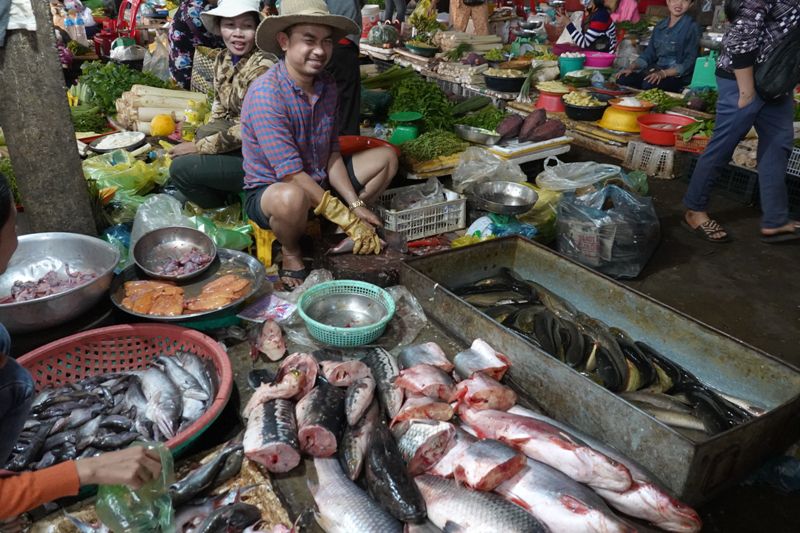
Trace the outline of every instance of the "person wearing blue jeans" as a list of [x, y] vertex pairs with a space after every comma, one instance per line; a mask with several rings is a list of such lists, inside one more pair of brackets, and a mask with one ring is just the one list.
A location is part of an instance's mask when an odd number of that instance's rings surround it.
[[773, 100], [764, 100], [757, 94], [753, 73], [800, 22], [800, 7], [795, 0], [742, 0], [739, 12], [727, 14], [732, 23], [723, 40], [723, 48], [717, 66], [718, 99], [716, 120], [713, 134], [706, 149], [698, 161], [683, 201], [687, 209], [683, 223], [684, 227], [706, 240], [715, 243], [728, 242], [730, 237], [727, 231], [707, 214], [711, 188], [720, 168], [728, 164], [739, 142], [753, 126], [758, 134], [757, 165], [762, 212], [761, 241], [768, 243], [800, 241], [800, 223], [789, 219], [785, 173], [793, 143], [793, 99], [790, 93]]

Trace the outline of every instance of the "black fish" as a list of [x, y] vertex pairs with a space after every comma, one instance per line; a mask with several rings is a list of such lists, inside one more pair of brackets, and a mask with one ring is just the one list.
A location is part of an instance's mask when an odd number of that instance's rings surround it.
[[52, 426], [52, 423], [41, 424], [25, 450], [15, 456], [12, 460], [7, 463], [6, 468], [13, 471], [22, 471], [28, 463], [37, 459], [43, 447]]
[[213, 533], [224, 532], [229, 533], [240, 532], [252, 525], [261, 520], [261, 512], [256, 506], [240, 502], [219, 508], [212, 512], [201, 524], [195, 531], [197, 533]]
[[199, 495], [213, 487], [216, 480], [226, 463], [228, 456], [235, 451], [243, 449], [241, 443], [237, 442], [226, 445], [213, 459], [191, 472], [187, 476], [171, 485], [169, 490], [172, 501], [175, 508], [179, 507]]
[[100, 436], [94, 439], [91, 444], [95, 447], [102, 450], [116, 450], [124, 447], [136, 440], [140, 437], [139, 433], [130, 431], [126, 431], [126, 432]]
[[254, 369], [249, 372], [247, 380], [250, 387], [255, 390], [261, 385], [271, 383], [275, 380], [276, 374], [267, 369], [260, 368], [258, 369]]
[[453, 289], [454, 293], [459, 296], [464, 296], [498, 292], [515, 292], [522, 296], [527, 300], [536, 300], [536, 295], [531, 286], [527, 282], [516, 276], [509, 268], [503, 268], [499, 274], [485, 278], [479, 280]]
[[240, 473], [244, 457], [244, 452], [243, 448], [237, 446], [229, 453], [223, 466], [215, 478], [212, 484], [214, 487], [219, 486]]
[[67, 443], [75, 445], [78, 440], [78, 432], [75, 430], [69, 430], [54, 435], [46, 439], [42, 448], [43, 451], [47, 451], [61, 446]]
[[128, 418], [121, 415], [109, 415], [101, 419], [100, 424], [100, 428], [108, 428], [117, 432], [130, 431], [134, 423]]
[[543, 350], [549, 354], [564, 361], [558, 357], [560, 342], [560, 336], [557, 337], [558, 327], [557, 322], [557, 318], [549, 309], [543, 309], [534, 316], [534, 334]]
[[299, 440], [301, 450], [315, 457], [328, 457], [337, 451], [337, 444], [345, 423], [345, 416], [344, 401], [345, 391], [337, 387], [321, 382], [307, 395], [298, 402], [295, 409]]
[[44, 453], [38, 462], [34, 464], [33, 469], [38, 470], [52, 466], [56, 462], [56, 458], [52, 451], [48, 451]]
[[520, 310], [520, 306], [509, 304], [501, 304], [484, 309], [483, 311], [486, 315], [502, 324], [507, 325], [513, 316]]
[[636, 368], [639, 374], [639, 385], [636, 389], [648, 387], [658, 380], [657, 372], [651, 361], [641, 350], [635, 343], [623, 330], [616, 328], [610, 328], [609, 330], [618, 344], [623, 354]]
[[53, 449], [52, 452], [55, 457], [57, 463], [74, 459], [77, 457], [77, 450], [75, 445], [70, 443], [66, 443], [60, 447]]
[[244, 452], [248, 458], [264, 466], [271, 472], [288, 472], [297, 466], [301, 459], [294, 403], [289, 400], [283, 399], [273, 399], [256, 406], [250, 413], [243, 440]]
[[396, 444], [385, 423], [381, 422], [376, 426], [372, 441], [367, 453], [366, 464], [366, 481], [369, 494], [383, 507], [398, 520], [417, 523], [422, 521], [427, 517], [425, 501], [409, 473]]

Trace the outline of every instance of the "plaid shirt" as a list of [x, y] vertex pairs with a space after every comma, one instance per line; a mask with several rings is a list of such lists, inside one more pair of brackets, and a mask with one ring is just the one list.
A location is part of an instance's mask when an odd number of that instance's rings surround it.
[[285, 63], [282, 59], [278, 64], [251, 84], [243, 103], [241, 115], [241, 130], [245, 177], [244, 189], [252, 189], [271, 184], [299, 172], [304, 171], [320, 184], [327, 179], [327, 165], [331, 154], [339, 151], [337, 119], [337, 93], [335, 81], [329, 73], [323, 71], [317, 78], [314, 85], [314, 96], [310, 99], [289, 75]]
[[763, 62], [792, 29], [800, 23], [800, 0], [742, 0], [740, 10], [736, 18], [724, 36], [722, 52], [718, 61], [718, 69], [729, 72], [735, 69], [748, 67]]

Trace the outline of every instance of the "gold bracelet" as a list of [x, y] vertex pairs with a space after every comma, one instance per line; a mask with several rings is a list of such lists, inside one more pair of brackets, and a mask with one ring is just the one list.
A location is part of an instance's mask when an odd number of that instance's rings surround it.
[[356, 201], [349, 205], [349, 210], [352, 211], [358, 208], [363, 207], [367, 204], [361, 199], [357, 199]]

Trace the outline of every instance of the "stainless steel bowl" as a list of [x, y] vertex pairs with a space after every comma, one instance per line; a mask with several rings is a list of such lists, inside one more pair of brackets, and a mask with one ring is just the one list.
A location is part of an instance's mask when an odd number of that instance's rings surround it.
[[0, 278], [0, 296], [10, 294], [14, 281], [37, 281], [53, 269], [66, 275], [66, 266], [73, 272], [78, 271], [95, 273], [97, 277], [85, 284], [53, 295], [18, 303], [0, 304], [0, 322], [12, 333], [23, 333], [41, 330], [59, 325], [79, 316], [91, 308], [106, 294], [120, 257], [118, 250], [108, 243], [98, 238], [72, 233], [51, 232], [20, 236], [18, 248], [10, 260], [7, 270]]
[[501, 135], [490, 131], [465, 125], [457, 124], [454, 129], [457, 134], [463, 139], [472, 142], [489, 146], [496, 144], [501, 139]]
[[[151, 231], [139, 238], [134, 247], [133, 256], [135, 264], [145, 272], [148, 276], [159, 279], [178, 281], [195, 277], [207, 270], [216, 256], [217, 250], [213, 240], [201, 231], [191, 228], [174, 226], [162, 228]], [[192, 248], [196, 248], [211, 257], [211, 261], [196, 271], [180, 275], [174, 275], [159, 273], [158, 269], [171, 259], [177, 259], [186, 253], [190, 252]]]
[[314, 300], [305, 310], [306, 315], [317, 322], [334, 327], [351, 328], [368, 326], [381, 321], [388, 313], [386, 307], [376, 300], [363, 295], [355, 294], [330, 294]]
[[477, 184], [471, 188], [471, 198], [474, 204], [480, 209], [498, 214], [512, 215], [525, 213], [533, 207], [538, 198], [537, 192], [528, 187], [515, 182], [505, 181], [491, 181]]

